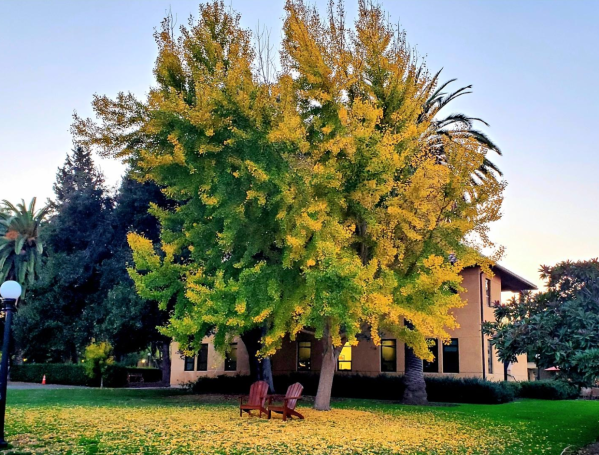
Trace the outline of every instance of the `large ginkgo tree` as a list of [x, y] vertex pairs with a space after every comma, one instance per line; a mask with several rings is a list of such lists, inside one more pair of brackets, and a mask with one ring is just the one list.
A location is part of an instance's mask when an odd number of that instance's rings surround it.
[[[178, 206], [168, 210], [153, 207], [162, 227], [160, 251], [140, 235], [129, 235], [136, 265], [130, 271], [140, 295], [172, 310], [170, 320], [163, 332], [173, 337], [187, 354], [197, 350], [204, 335], [213, 333], [216, 347], [224, 351], [235, 335], [261, 333], [258, 357], [267, 358], [275, 353], [287, 336], [293, 339], [301, 331], [310, 331], [324, 344], [316, 409], [328, 410], [337, 357], [344, 343], [357, 344], [357, 336], [366, 332], [377, 345], [383, 331], [403, 340], [420, 358], [431, 359], [427, 338], [449, 339], [448, 330], [457, 326], [451, 310], [464, 304], [459, 295], [462, 268], [475, 264], [489, 265], [480, 248], [491, 245], [487, 235], [489, 223], [499, 218], [504, 183], [496, 178], [471, 179], [484, 164], [488, 150], [469, 134], [448, 138], [423, 110], [438, 84], [410, 49], [403, 34], [388, 23], [382, 8], [362, 1], [354, 27], [345, 25], [342, 8], [331, 7], [326, 19], [300, 1], [286, 2], [280, 72], [272, 81], [260, 77], [259, 58], [250, 32], [240, 27], [240, 17], [218, 1], [201, 5], [199, 17], [175, 35], [169, 17], [156, 35], [159, 50], [155, 68], [156, 84], [143, 101], [123, 92], [114, 99], [97, 95], [92, 103], [98, 120], [75, 118], [73, 128], [77, 141], [106, 155], [128, 160], [139, 178], [157, 182]], [[443, 160], [432, 148], [442, 146]]]

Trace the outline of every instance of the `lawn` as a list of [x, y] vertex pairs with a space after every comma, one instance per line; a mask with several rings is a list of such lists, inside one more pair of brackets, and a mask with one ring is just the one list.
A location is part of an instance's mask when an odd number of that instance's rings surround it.
[[386, 454], [396, 453], [407, 454], [560, 454], [567, 445], [574, 448], [594, 441], [599, 435], [599, 402], [579, 401], [549, 401], [527, 400], [501, 405], [475, 405], [408, 407], [390, 403], [362, 400], [337, 400], [331, 412], [317, 412], [304, 405], [305, 421], [287, 421], [239, 417], [235, 400], [216, 396], [196, 396], [173, 390], [129, 390], [64, 389], [60, 390], [8, 390], [7, 439], [14, 445], [5, 454], [240, 454], [346, 454], [353, 453]]

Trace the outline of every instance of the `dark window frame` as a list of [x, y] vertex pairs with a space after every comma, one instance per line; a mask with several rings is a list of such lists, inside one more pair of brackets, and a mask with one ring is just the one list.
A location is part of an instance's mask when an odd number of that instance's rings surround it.
[[423, 371], [426, 373], [439, 373], [439, 344], [437, 339], [427, 340], [430, 341], [434, 341], [434, 345], [429, 346], [429, 350], [434, 354], [434, 360], [430, 362], [423, 360]]
[[[311, 371], [312, 349], [312, 341], [297, 341], [297, 360], [296, 371]], [[302, 359], [300, 355], [303, 349], [307, 349], [309, 353], [309, 357]]]
[[[381, 342], [381, 372], [397, 372], [397, 339], [382, 339]], [[383, 354], [385, 348], [392, 348], [393, 352], [393, 360], [385, 360]], [[388, 342], [390, 344], [384, 344]]]
[[[443, 343], [443, 373], [460, 373], [459, 362], [459, 338], [451, 338], [451, 344], [447, 345]], [[452, 349], [455, 348], [455, 350]]]
[[195, 361], [195, 357], [191, 356], [193, 357], [184, 356], [184, 371], [194, 371]]
[[[230, 351], [226, 353], [225, 358], [224, 370], [227, 371], [237, 371], [237, 343], [231, 343], [231, 347]], [[232, 355], [234, 351], [234, 357], [233, 359]]]
[[197, 371], [207, 371], [208, 369], [208, 344], [204, 342], [201, 346], [199, 353], [198, 351], [197, 362]]

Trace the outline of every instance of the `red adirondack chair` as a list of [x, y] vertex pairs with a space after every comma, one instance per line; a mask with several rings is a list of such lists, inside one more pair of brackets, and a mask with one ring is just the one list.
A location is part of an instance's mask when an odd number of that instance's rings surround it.
[[[295, 383], [288, 387], [287, 391], [285, 396], [270, 396], [268, 399], [268, 418], [270, 419], [273, 412], [278, 413], [283, 415], [283, 421], [286, 421], [288, 416], [291, 418], [294, 416], [304, 419], [303, 415], [296, 411], [295, 410], [297, 401], [301, 399], [301, 395], [304, 387], [299, 383]], [[274, 400], [283, 401], [283, 406], [276, 405], [274, 406], [270, 403]]]
[[[240, 403], [240, 418], [245, 410], [250, 416], [252, 410], [259, 410], [259, 414], [261, 418], [262, 413], [269, 414], [265, 407], [265, 402], [267, 397], [269, 386], [267, 382], [263, 381], [257, 381], [250, 386], [250, 393], [248, 397], [242, 396], [239, 397]], [[244, 399], [248, 399], [246, 403], [244, 403]]]

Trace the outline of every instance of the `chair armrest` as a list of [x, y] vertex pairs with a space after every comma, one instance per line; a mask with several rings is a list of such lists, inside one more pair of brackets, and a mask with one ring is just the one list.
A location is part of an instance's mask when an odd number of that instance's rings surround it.
[[267, 395], [268, 403], [269, 404], [271, 404], [273, 400], [278, 401], [283, 401], [285, 397], [282, 395]]
[[285, 397], [284, 399], [285, 401], [290, 400], [300, 400], [303, 398], [301, 397]]

